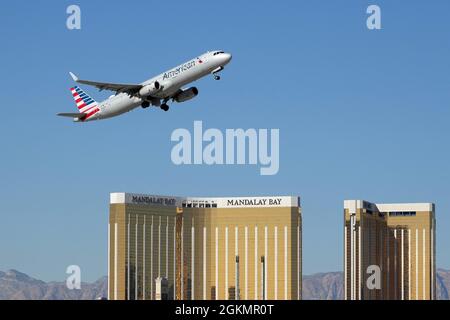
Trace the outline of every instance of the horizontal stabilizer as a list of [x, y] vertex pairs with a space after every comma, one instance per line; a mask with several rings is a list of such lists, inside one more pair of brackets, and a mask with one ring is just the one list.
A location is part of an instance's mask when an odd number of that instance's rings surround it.
[[58, 113], [57, 115], [59, 116], [75, 118], [82, 119], [86, 117], [86, 114], [84, 113]]

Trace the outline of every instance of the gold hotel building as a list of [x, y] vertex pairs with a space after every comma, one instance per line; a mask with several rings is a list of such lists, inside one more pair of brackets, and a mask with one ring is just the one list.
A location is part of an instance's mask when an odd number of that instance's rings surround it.
[[[430, 300], [435, 299], [436, 283], [435, 276], [436, 272], [435, 261], [435, 232], [436, 228], [435, 215], [435, 205], [431, 203], [397, 204], [376, 204], [361, 200], [346, 200], [344, 204], [344, 287], [345, 300], [369, 300], [373, 299], [390, 300]], [[378, 286], [369, 288], [367, 281], [372, 283], [374, 271], [373, 266], [379, 267], [380, 274]]]
[[110, 193], [110, 213], [108, 231], [108, 291], [109, 299], [116, 300], [152, 300], [159, 296], [156, 290], [155, 280], [163, 278], [167, 280], [169, 299], [203, 300], [218, 299], [243, 299], [247, 300], [280, 299], [301, 299], [302, 275], [301, 237], [302, 223], [299, 197], [280, 196], [262, 197], [200, 198], [160, 196], [124, 193]]

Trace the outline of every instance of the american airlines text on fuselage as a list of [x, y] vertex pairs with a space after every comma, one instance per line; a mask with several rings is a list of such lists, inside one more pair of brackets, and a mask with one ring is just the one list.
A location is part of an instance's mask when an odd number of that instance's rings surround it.
[[170, 71], [164, 73], [163, 78], [163, 80], [165, 80], [173, 77], [190, 69], [196, 65], [196, 60], [192, 60], [192, 61], [186, 63]]

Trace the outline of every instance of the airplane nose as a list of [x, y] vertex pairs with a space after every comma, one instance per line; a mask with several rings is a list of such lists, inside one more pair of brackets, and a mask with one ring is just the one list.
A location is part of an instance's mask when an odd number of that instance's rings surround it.
[[225, 53], [223, 54], [224, 56], [225, 63], [227, 63], [231, 61], [232, 57], [233, 56], [229, 53]]

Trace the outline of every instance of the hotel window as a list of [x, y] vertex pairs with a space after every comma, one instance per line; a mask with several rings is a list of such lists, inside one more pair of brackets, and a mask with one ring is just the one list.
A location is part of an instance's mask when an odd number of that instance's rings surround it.
[[389, 216], [416, 216], [416, 212], [414, 211], [406, 211], [402, 212], [389, 212]]
[[228, 297], [229, 295], [228, 299], [231, 300], [236, 300], [236, 291], [235, 286], [233, 286], [228, 288]]

